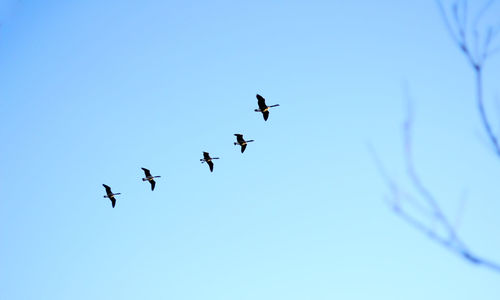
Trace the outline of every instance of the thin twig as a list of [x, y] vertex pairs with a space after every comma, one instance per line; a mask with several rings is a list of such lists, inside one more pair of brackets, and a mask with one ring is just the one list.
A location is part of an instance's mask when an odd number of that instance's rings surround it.
[[476, 72], [476, 93], [477, 103], [483, 125], [490, 140], [497, 155], [500, 156], [500, 147], [497, 136], [493, 132], [491, 125], [487, 117], [484, 107], [482, 95], [482, 69], [478, 69]]
[[389, 206], [393, 208], [397, 207], [402, 209], [403, 205], [401, 199], [406, 199], [409, 204], [417, 211], [428, 219], [430, 220], [435, 217], [430, 208], [423, 205], [414, 197], [410, 194], [399, 188], [398, 184], [389, 176], [385, 168], [383, 163], [373, 146], [369, 143], [367, 146], [369, 153], [370, 153], [379, 173], [382, 177], [386, 184], [388, 186], [393, 197], [393, 202], [388, 202]]
[[451, 25], [448, 20], [445, 9], [444, 8], [441, 1], [440, 0], [436, 0], [437, 6], [438, 4], [439, 11], [443, 20], [444, 20], [446, 28], [447, 29], [449, 34], [455, 43], [460, 44], [460, 42], [458, 38], [455, 34]]
[[423, 183], [416, 171], [413, 160], [412, 149], [412, 138], [413, 116], [412, 102], [407, 93], [407, 117], [403, 124], [404, 132], [405, 156], [406, 169], [408, 176], [419, 194], [432, 208], [436, 220], [442, 225], [449, 235], [451, 239], [462, 245], [463, 244], [455, 232], [454, 228], [448, 220], [435, 198]]

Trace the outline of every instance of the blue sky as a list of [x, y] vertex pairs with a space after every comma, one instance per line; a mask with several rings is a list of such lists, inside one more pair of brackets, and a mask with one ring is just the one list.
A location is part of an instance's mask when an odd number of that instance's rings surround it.
[[[462, 194], [467, 196], [458, 232], [476, 253], [500, 262], [500, 184], [500, 162], [487, 146], [474, 101], [473, 72], [446, 32], [434, 1], [105, 1], [3, 1], [0, 10], [0, 139], [0, 299], [442, 299], [499, 299], [500, 275], [469, 264], [430, 241], [398, 218], [383, 201], [389, 192], [375, 166], [366, 144], [375, 145], [389, 172], [405, 186], [401, 126], [405, 113], [403, 85], [408, 84], [415, 103], [415, 161], [423, 178], [453, 220]], [[500, 56], [489, 59], [485, 71], [485, 99], [496, 129], [500, 128], [495, 99], [499, 99]], [[281, 106], [272, 110], [267, 122], [256, 112], [256, 92]], [[235, 132], [255, 140], [243, 154], [233, 145]], [[154, 193], [141, 179], [143, 166], [159, 177]], [[199, 161], [204, 150], [218, 157], [213, 174]], [[104, 196], [103, 182], [121, 194], [114, 209]], [[498, 20], [500, 4], [491, 8], [493, 21]]]

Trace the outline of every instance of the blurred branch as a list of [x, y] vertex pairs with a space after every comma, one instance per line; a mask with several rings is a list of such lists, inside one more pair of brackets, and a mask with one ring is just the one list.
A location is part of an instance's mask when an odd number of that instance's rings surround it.
[[[484, 258], [471, 251], [465, 241], [460, 238], [457, 229], [463, 211], [464, 199], [460, 201], [457, 215], [453, 224], [445, 214], [442, 208], [430, 189], [426, 185], [416, 169], [413, 157], [413, 133], [414, 115], [411, 97], [406, 89], [407, 113], [403, 125], [405, 170], [415, 196], [405, 190], [387, 173], [382, 162], [374, 149], [370, 147], [373, 158], [380, 174], [389, 188], [391, 194], [389, 203], [395, 213], [404, 221], [440, 245], [471, 263], [483, 266], [493, 271], [500, 273], [500, 263], [495, 262]], [[500, 26], [495, 27], [489, 26], [484, 34], [480, 34], [478, 27], [481, 20], [494, 1], [490, 0], [479, 10], [471, 25], [468, 25], [467, 19], [468, 4], [467, 0], [453, 0], [448, 14], [441, 0], [436, 0], [442, 18], [449, 35], [463, 53], [474, 71], [475, 77], [476, 101], [483, 127], [486, 132], [489, 143], [498, 157], [500, 157], [500, 147], [499, 140], [492, 127], [485, 110], [483, 98], [483, 81], [482, 77], [484, 65], [488, 58], [497, 52], [500, 48], [491, 48], [492, 42], [497, 36], [500, 31]]]
[[416, 171], [413, 159], [412, 146], [412, 136], [413, 116], [412, 101], [407, 94], [407, 114], [406, 119], [403, 125], [404, 135], [405, 154], [406, 172], [413, 185], [424, 201], [431, 207], [435, 220], [445, 229], [449, 236], [450, 242], [456, 242], [462, 244], [453, 227], [444, 214], [438, 203], [432, 194], [423, 183]]
[[[467, 245], [459, 236], [456, 229], [451, 223], [443, 211], [435, 197], [423, 182], [415, 168], [412, 152], [412, 146], [413, 110], [411, 106], [411, 100], [408, 98], [407, 115], [403, 125], [405, 146], [405, 158], [406, 174], [416, 191], [417, 196], [415, 197], [408, 192], [401, 188], [399, 184], [389, 175], [377, 153], [370, 144], [369, 149], [378, 170], [386, 184], [390, 188], [391, 196], [388, 202], [392, 209], [400, 218], [413, 227], [424, 234], [432, 240], [452, 252], [472, 263], [484, 266], [492, 270], [500, 273], [500, 264], [481, 257], [471, 251]], [[433, 229], [433, 224], [439, 225], [438, 229]], [[412, 205], [408, 208], [404, 207], [404, 203]]]
[[[490, 26], [487, 29], [482, 42], [478, 29], [479, 24], [484, 15], [495, 0], [487, 1], [485, 5], [481, 8], [476, 16], [472, 25], [473, 39], [473, 46], [468, 39], [466, 23], [467, 17], [467, 0], [459, 1], [454, 1], [451, 9], [453, 18], [450, 20], [443, 5], [441, 0], [436, 0], [441, 16], [451, 37], [464, 54], [475, 72], [476, 100], [482, 124], [497, 156], [500, 156], [500, 145], [498, 137], [494, 132], [485, 110], [482, 91], [483, 87], [482, 77], [482, 73], [485, 61], [491, 56], [500, 51], [499, 47], [491, 49], [492, 42], [500, 31], [500, 25], [494, 27]], [[461, 6], [462, 8], [462, 17], [459, 17], [459, 12]]]

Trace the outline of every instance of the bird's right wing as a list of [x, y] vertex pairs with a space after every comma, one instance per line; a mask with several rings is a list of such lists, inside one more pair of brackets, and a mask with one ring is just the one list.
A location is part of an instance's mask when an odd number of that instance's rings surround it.
[[149, 170], [145, 168], [141, 168], [144, 172], [146, 177], [150, 177], [151, 175], [150, 170]]
[[213, 172], [213, 169], [214, 165], [212, 161], [207, 161], [207, 163], [209, 166], [211, 172]]
[[103, 185], [104, 189], [105, 187], [106, 193], [111, 194], [112, 192], [111, 193], [111, 188], [108, 186], [104, 184]]
[[259, 102], [265, 102], [265, 98], [258, 94], [256, 96]]
[[261, 110], [265, 110], [263, 109], [267, 108], [267, 105], [265, 103], [265, 98], [264, 98], [258, 94], [256, 96], [258, 100], [258, 105]]

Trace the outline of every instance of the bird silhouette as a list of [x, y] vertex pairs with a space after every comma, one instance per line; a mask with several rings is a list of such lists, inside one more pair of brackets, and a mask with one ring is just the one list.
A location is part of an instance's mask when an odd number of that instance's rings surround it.
[[257, 94], [256, 96], [258, 100], [258, 103], [259, 109], [255, 109], [255, 112], [261, 112], [263, 115], [264, 120], [267, 121], [267, 120], [269, 116], [269, 108], [279, 106], [279, 104], [277, 104], [269, 106], [266, 105], [265, 100], [261, 95]]
[[145, 168], [141, 168], [144, 172], [145, 174], [145, 178], [142, 178], [142, 181], [149, 181], [149, 182], [151, 185], [151, 190], [154, 191], [155, 186], [156, 182], [155, 182], [154, 178], [159, 178], [162, 176], [152, 176], [150, 170], [149, 170]]
[[233, 144], [236, 145], [240, 145], [241, 147], [241, 152], [242, 154], [245, 150], [247, 146], [247, 143], [252, 142], [254, 142], [254, 140], [251, 140], [245, 141], [242, 134], [233, 134], [236, 136], [237, 140], [238, 141]]
[[113, 193], [108, 185], [104, 184], [103, 185], [104, 189], [105, 188], [107, 196], [106, 194], [104, 197], [105, 198], [109, 198], [112, 204], [113, 209], [114, 208], [116, 203], [116, 200], [114, 196], [122, 194], [120, 193]]
[[214, 165], [212, 161], [212, 160], [217, 159], [219, 159], [219, 157], [210, 157], [209, 153], [207, 152], [203, 152], [203, 156], [204, 158], [199, 160], [203, 163], [206, 162], [208, 165], [211, 172], [213, 172], [213, 169]]

